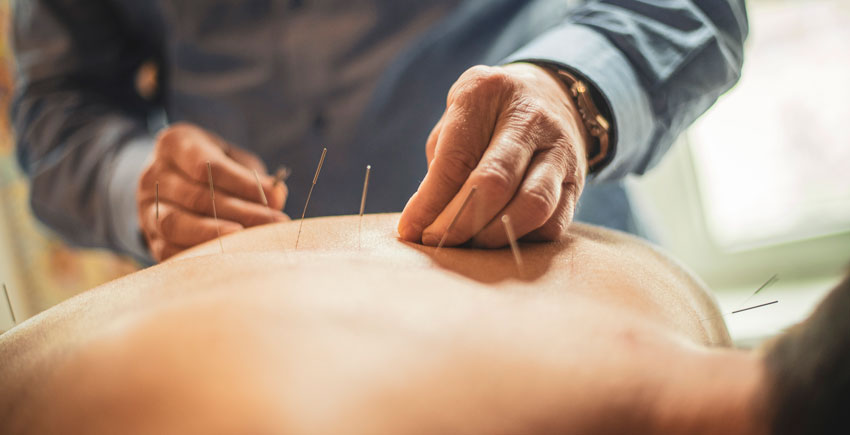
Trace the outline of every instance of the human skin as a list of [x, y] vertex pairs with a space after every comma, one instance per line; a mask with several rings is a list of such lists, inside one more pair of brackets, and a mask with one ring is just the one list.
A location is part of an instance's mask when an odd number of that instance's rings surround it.
[[563, 235], [572, 220], [576, 204], [582, 192], [587, 171], [587, 149], [588, 135], [577, 108], [564, 83], [547, 70], [534, 64], [516, 63], [498, 67], [476, 66], [465, 72], [449, 90], [445, 112], [432, 131], [426, 145], [428, 172], [402, 213], [398, 230], [404, 240], [436, 246], [473, 186], [478, 188], [470, 202], [476, 213], [461, 213], [447, 242], [450, 247], [471, 240], [474, 246], [499, 247], [509, 243], [499, 222], [502, 215], [510, 215], [518, 237], [528, 240], [555, 240]]
[[80, 295], [16, 327], [0, 339], [0, 431], [5, 434], [50, 433], [396, 433], [763, 433], [760, 388], [763, 367], [758, 355], [726, 348], [730, 340], [716, 307], [701, 285], [669, 259], [635, 238], [576, 224], [559, 242], [522, 245], [527, 268], [519, 273], [508, 250], [435, 249], [400, 241], [393, 230], [398, 215], [366, 215], [360, 238], [356, 216], [305, 220], [296, 252], [293, 248], [299, 222], [257, 227], [222, 238], [225, 254], [217, 243], [202, 245], [171, 260]]
[[[261, 160], [253, 154], [228, 143], [216, 135], [197, 126], [186, 123], [177, 123], [162, 130], [157, 136], [152, 157], [143, 170], [136, 192], [139, 220], [148, 248], [155, 259], [160, 261], [188, 248], [215, 238], [219, 234], [229, 234], [245, 228], [275, 221], [285, 221], [289, 218], [280, 211], [284, 205], [287, 193], [284, 183], [275, 184]], [[214, 181], [218, 224], [215, 220], [209, 184], [207, 162], [209, 162]], [[257, 184], [258, 178], [271, 209], [264, 207]]]

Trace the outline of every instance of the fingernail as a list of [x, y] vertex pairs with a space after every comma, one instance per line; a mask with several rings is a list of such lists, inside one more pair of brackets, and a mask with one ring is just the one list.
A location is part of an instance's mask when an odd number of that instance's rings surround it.
[[440, 238], [436, 234], [432, 233], [425, 233], [422, 237], [422, 243], [427, 246], [436, 246], [439, 244]]

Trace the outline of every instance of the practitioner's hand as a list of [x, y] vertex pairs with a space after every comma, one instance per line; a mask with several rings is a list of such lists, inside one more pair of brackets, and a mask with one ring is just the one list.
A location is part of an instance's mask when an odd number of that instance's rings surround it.
[[477, 185], [477, 191], [459, 218], [446, 241], [446, 245], [457, 245], [472, 239], [474, 245], [485, 247], [505, 246], [508, 241], [500, 219], [505, 214], [510, 216], [516, 235], [527, 240], [552, 240], [563, 234], [573, 218], [575, 206], [583, 188], [587, 171], [586, 146], [588, 135], [565, 85], [545, 69], [531, 64], [512, 64], [502, 67], [476, 66], [465, 72], [449, 91], [446, 110], [428, 138], [426, 149], [429, 166], [427, 175], [404, 209], [399, 224], [399, 233], [404, 240], [436, 246], [471, 188]]
[[[287, 195], [286, 187], [282, 183], [275, 187], [273, 178], [267, 174], [265, 166], [254, 154], [228, 144], [212, 133], [190, 124], [175, 124], [162, 131], [157, 138], [153, 158], [143, 172], [137, 190], [137, 202], [140, 223], [151, 253], [158, 262], [185, 249], [217, 237], [218, 233], [213, 215], [206, 162], [211, 162], [215, 193], [215, 203], [221, 234], [231, 233], [247, 227], [289, 219], [281, 212]], [[271, 215], [262, 202], [253, 171], [257, 172], [272, 211]], [[156, 217], [156, 186], [159, 182], [159, 222]]]

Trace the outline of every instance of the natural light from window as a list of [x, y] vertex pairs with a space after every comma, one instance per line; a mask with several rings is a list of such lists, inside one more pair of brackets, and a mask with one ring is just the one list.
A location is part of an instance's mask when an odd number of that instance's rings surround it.
[[751, 28], [742, 78], [738, 85], [693, 126], [690, 132], [694, 163], [709, 231], [720, 247], [735, 250], [850, 230], [850, 0], [816, 0], [812, 1], [748, 1]]

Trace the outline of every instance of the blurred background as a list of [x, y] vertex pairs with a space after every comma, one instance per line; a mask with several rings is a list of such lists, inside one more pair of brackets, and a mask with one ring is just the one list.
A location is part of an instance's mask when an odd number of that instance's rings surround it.
[[[644, 176], [628, 180], [636, 204], [661, 246], [703, 279], [714, 291], [724, 312], [776, 300], [776, 304], [726, 317], [729, 328], [738, 346], [753, 346], [807, 316], [816, 303], [850, 270], [850, 167], [850, 55], [850, 3], [846, 0], [752, 0], [748, 2], [750, 29], [742, 81], [691, 128], [656, 168]], [[110, 253], [69, 248], [33, 219], [28, 202], [27, 182], [16, 163], [7, 110], [15, 78], [9, 42], [9, 1], [0, 0], [0, 219], [0, 281], [6, 282], [18, 321], [31, 316], [75, 294], [138, 269], [138, 264]], [[13, 324], [4, 300], [0, 299], [0, 332]], [[753, 292], [774, 275], [777, 280], [753, 297]]]
[[[10, 23], [10, 1], [0, 0], [0, 282], [6, 284], [16, 317], [19, 322], [78, 293], [110, 280], [137, 270], [138, 266], [131, 261], [104, 251], [81, 250], [68, 247], [35, 220], [30, 210], [27, 180], [15, 160], [13, 133], [9, 127], [8, 109], [14, 84], [14, 63], [9, 39]], [[0, 332], [12, 327], [12, 321], [4, 298], [0, 294]]]

